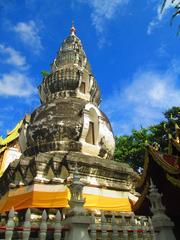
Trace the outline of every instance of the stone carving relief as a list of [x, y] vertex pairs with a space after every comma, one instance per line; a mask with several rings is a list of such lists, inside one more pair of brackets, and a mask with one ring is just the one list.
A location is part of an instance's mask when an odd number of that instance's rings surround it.
[[99, 156], [103, 158], [110, 159], [112, 158], [112, 155], [110, 151], [106, 145], [105, 137], [103, 136], [100, 141], [99, 144], [100, 148], [98, 157]]
[[[45, 151], [47, 145], [48, 145], [47, 152], [49, 148], [55, 151], [58, 147], [57, 143], [61, 141], [64, 145], [64, 150], [68, 147], [72, 149], [77, 148], [78, 152], [80, 145], [76, 146], [72, 141], [78, 141], [81, 135], [83, 122], [82, 111], [85, 102], [79, 99], [71, 101], [70, 99], [64, 100], [51, 104], [42, 105], [41, 107], [34, 111], [31, 117], [30, 123], [27, 130], [28, 149], [35, 148], [41, 148], [41, 151]], [[65, 141], [69, 142], [69, 147], [67, 142]], [[62, 148], [63, 146], [58, 146]]]

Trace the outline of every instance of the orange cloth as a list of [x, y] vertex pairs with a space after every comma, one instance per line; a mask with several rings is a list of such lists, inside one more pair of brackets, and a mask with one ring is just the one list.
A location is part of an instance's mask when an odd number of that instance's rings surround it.
[[[9, 194], [7, 194], [1, 198], [0, 203], [0, 212], [9, 211], [13, 206], [17, 210], [29, 208], [64, 208], [68, 207], [68, 199], [70, 198], [70, 194], [67, 188], [60, 188], [58, 192], [57, 186], [53, 190], [53, 186], [46, 189], [46, 191], [43, 191], [43, 185], [37, 188], [32, 185], [28, 188], [24, 187], [17, 189], [10, 190]], [[131, 212], [132, 208], [130, 200], [128, 198], [122, 197], [112, 196], [106, 196], [102, 194], [93, 193], [93, 189], [91, 194], [84, 193], [83, 195], [86, 199], [85, 208], [90, 209], [98, 209], [112, 211]]]

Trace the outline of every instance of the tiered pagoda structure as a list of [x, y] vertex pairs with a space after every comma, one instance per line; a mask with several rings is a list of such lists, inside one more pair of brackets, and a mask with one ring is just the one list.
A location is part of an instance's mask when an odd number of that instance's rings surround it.
[[169, 136], [168, 153], [163, 153], [157, 144], [151, 145], [147, 145], [146, 154], [144, 164], [144, 170], [142, 175], [137, 185], [137, 190], [142, 194], [134, 206], [134, 210], [137, 215], [151, 215], [150, 208], [150, 202], [148, 196], [150, 181], [152, 181], [157, 186], [158, 190], [162, 195], [162, 202], [165, 207], [166, 214], [170, 217], [174, 224], [174, 231], [177, 239], [180, 239], [180, 225], [179, 221], [180, 217], [180, 203], [179, 205], [180, 199], [180, 128], [175, 121], [175, 134], [174, 138], [169, 132]]
[[12, 206], [18, 211], [29, 208], [38, 209], [42, 209], [67, 208], [70, 194], [67, 187], [68, 182], [72, 175], [76, 164], [77, 164], [82, 180], [87, 183], [82, 193], [86, 199], [85, 207], [90, 210], [100, 212], [101, 210], [132, 213], [132, 205], [137, 199], [134, 188], [137, 177], [136, 173], [127, 164], [115, 162], [113, 158], [115, 142], [110, 122], [104, 113], [99, 109], [100, 97], [100, 91], [81, 43], [80, 39], [76, 36], [76, 32], [73, 25], [70, 34], [63, 42], [51, 66], [51, 72], [44, 77], [39, 87], [39, 93], [41, 102], [41, 106], [36, 109], [27, 120], [22, 123], [19, 133], [19, 143], [22, 154], [20, 158], [11, 162], [4, 172], [0, 179], [0, 192], [1, 196], [0, 203], [0, 213], [9, 211]]

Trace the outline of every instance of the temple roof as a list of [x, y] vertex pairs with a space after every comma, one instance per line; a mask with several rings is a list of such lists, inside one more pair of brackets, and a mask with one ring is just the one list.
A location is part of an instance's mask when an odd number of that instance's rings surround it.
[[15, 127], [15, 128], [7, 133], [7, 137], [3, 139], [2, 137], [0, 140], [0, 150], [1, 152], [2, 148], [4, 148], [4, 146], [18, 138], [19, 134], [19, 130], [21, 126], [23, 121], [21, 120]]
[[149, 210], [149, 201], [147, 197], [148, 196], [148, 192], [150, 180], [151, 178], [158, 188], [159, 192], [163, 194], [163, 201], [167, 209], [168, 214], [171, 216], [177, 215], [178, 211], [180, 211], [180, 207], [176, 204], [180, 199], [180, 173], [179, 148], [180, 144], [175, 139], [171, 139], [171, 142], [175, 143], [174, 147], [175, 146], [177, 151], [177, 155], [168, 154], [164, 154], [154, 147], [150, 145], [147, 146], [144, 164], [144, 170], [142, 175], [137, 185], [137, 190], [142, 193], [140, 197], [136, 203], [134, 207], [134, 211], [138, 214], [150, 214]]

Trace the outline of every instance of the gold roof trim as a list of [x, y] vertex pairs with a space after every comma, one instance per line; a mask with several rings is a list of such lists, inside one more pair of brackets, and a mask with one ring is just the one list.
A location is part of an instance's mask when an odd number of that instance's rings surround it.
[[0, 154], [6, 150], [7, 148], [7, 146], [3, 146], [5, 147], [0, 148]]
[[158, 165], [162, 167], [165, 171], [171, 174], [178, 174], [180, 173], [180, 169], [178, 167], [170, 165], [169, 163], [165, 161], [162, 155], [160, 155], [160, 153], [151, 146], [149, 146], [149, 152]]
[[18, 131], [20, 128], [22, 124], [23, 120], [21, 120], [15, 127], [14, 129], [9, 132], [8, 133], [6, 138], [1, 140], [0, 143], [1, 147], [2, 146], [6, 145], [14, 140], [19, 136], [19, 132]]
[[166, 174], [166, 176], [167, 180], [175, 186], [179, 188], [180, 188], [180, 179], [176, 179], [176, 178], [168, 174]]
[[172, 143], [179, 152], [180, 152], [180, 144], [177, 140], [173, 139], [172, 138]]
[[133, 208], [133, 211], [137, 211], [140, 207], [147, 195], [149, 188], [149, 182], [146, 182], [146, 184], [141, 195], [138, 200], [135, 204]]

